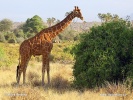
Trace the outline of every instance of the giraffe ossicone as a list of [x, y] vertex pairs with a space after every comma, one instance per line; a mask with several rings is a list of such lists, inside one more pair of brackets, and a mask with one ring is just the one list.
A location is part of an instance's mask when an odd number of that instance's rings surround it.
[[51, 50], [53, 46], [52, 40], [71, 23], [74, 18], [77, 17], [81, 19], [82, 21], [83, 19], [83, 17], [80, 10], [76, 5], [75, 8], [64, 20], [63, 20], [59, 23], [55, 25], [48, 28], [44, 29], [35, 35], [35, 36], [24, 41], [22, 43], [20, 46], [19, 51], [19, 57], [20, 57], [19, 61], [19, 65], [17, 67], [16, 74], [16, 78], [18, 85], [20, 81], [21, 74], [23, 71], [23, 84], [25, 84], [25, 78], [27, 66], [30, 59], [33, 54], [33, 56], [42, 55], [42, 85], [44, 85], [44, 75], [46, 70], [47, 72], [48, 85], [49, 83], [50, 85], [50, 75], [49, 71], [50, 71], [49, 61], [49, 57]]

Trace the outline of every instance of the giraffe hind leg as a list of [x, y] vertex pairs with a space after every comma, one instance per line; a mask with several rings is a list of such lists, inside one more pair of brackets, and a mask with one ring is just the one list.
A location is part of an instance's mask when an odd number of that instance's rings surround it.
[[29, 61], [30, 57], [26, 58], [25, 57], [21, 57], [21, 63], [18, 67], [17, 65], [17, 71], [16, 75], [17, 83], [19, 84], [21, 76], [22, 71], [23, 73], [23, 84], [25, 84], [25, 77], [27, 65]]
[[28, 56], [26, 60], [25, 58], [25, 61], [23, 62], [25, 62], [23, 66], [24, 66], [23, 69], [23, 84], [25, 84], [26, 71], [28, 63], [31, 57], [30, 55], [29, 58]]

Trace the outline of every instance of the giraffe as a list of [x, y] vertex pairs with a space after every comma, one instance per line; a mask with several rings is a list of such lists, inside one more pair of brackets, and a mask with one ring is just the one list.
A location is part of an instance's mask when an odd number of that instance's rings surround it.
[[31, 56], [35, 56], [42, 55], [42, 85], [44, 85], [44, 79], [45, 71], [47, 71], [47, 75], [48, 85], [50, 84], [50, 75], [49, 71], [50, 71], [49, 61], [49, 57], [51, 50], [53, 46], [52, 40], [70, 24], [75, 17], [80, 18], [82, 21], [83, 19], [80, 9], [76, 6], [75, 6], [74, 10], [63, 20], [59, 23], [58, 23], [55, 25], [48, 28], [42, 30], [33, 37], [26, 40], [22, 42], [21, 46], [20, 44], [19, 53], [19, 63], [17, 67], [16, 74], [17, 85], [18, 83], [19, 85], [21, 74], [22, 72], [23, 74], [23, 84], [25, 84], [25, 78], [27, 66], [29, 61], [31, 57]]

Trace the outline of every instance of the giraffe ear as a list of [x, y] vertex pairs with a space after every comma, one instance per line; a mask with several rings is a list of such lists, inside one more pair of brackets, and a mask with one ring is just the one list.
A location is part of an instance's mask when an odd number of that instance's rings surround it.
[[77, 5], [77, 10], [80, 11], [80, 10]]
[[77, 10], [77, 6], [76, 5], [74, 10]]

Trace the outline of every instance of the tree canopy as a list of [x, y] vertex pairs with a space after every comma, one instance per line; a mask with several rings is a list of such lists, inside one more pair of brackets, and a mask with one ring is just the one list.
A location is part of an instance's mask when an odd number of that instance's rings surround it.
[[111, 82], [115, 82], [117, 83], [118, 81], [123, 82], [123, 81], [129, 79], [127, 78], [133, 79], [133, 28], [131, 24], [127, 21], [126, 21], [122, 19], [115, 20], [116, 19], [112, 20], [107, 23], [106, 22], [99, 26], [92, 27], [89, 32], [87, 32], [81, 35], [79, 43], [75, 45], [71, 52], [74, 54], [75, 58], [75, 63], [73, 69], [74, 79], [74, 85], [78, 88], [94, 88], [97, 86], [102, 86], [106, 81]]
[[10, 19], [4, 19], [0, 21], [0, 31], [3, 32], [11, 30], [13, 23]]
[[23, 30], [24, 32], [37, 33], [41, 30], [47, 26], [44, 26], [43, 21], [38, 15], [37, 15], [33, 16], [32, 18], [28, 18], [26, 22], [23, 27]]
[[47, 18], [47, 23], [50, 28], [55, 22], [57, 20], [53, 17], [51, 18]]
[[110, 13], [104, 14], [99, 13], [98, 16], [101, 20], [103, 22], [107, 22], [115, 20], [119, 20], [120, 19], [118, 15], [117, 14], [111, 15]]

